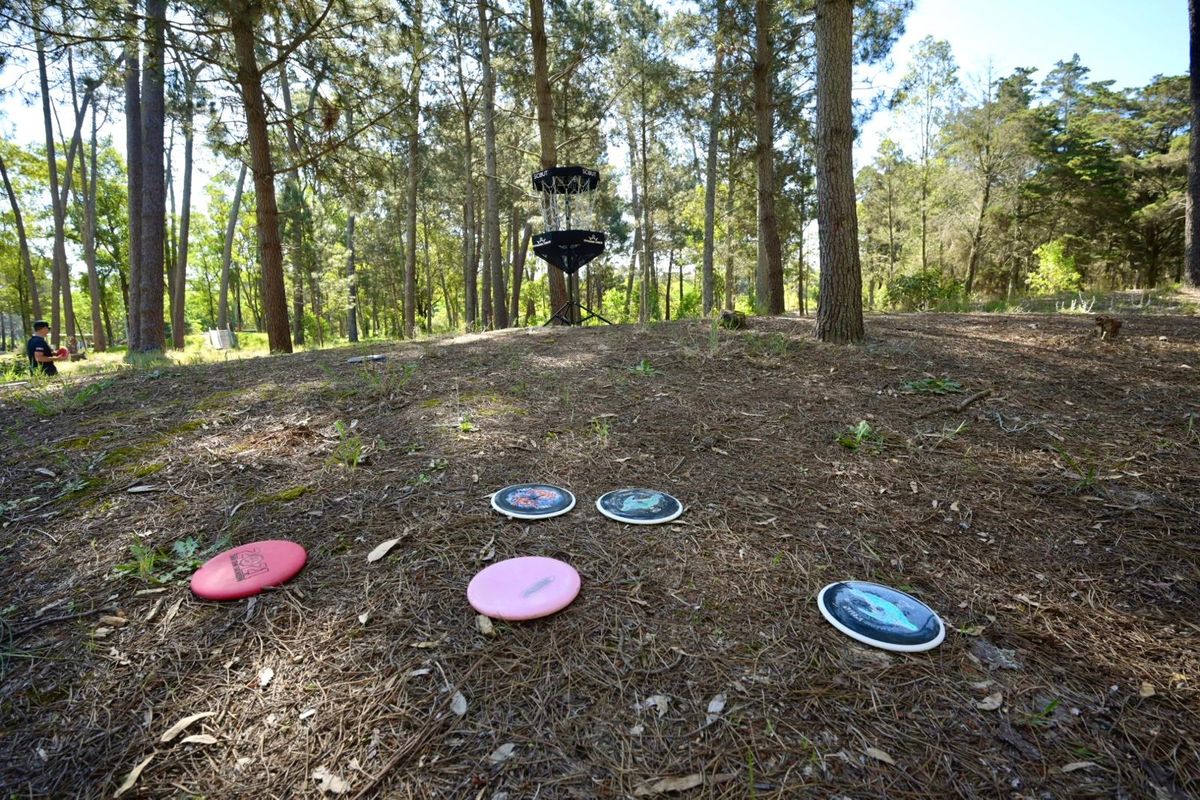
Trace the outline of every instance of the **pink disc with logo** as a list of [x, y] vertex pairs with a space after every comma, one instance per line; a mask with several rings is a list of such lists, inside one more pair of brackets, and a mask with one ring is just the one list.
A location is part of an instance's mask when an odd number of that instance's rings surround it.
[[256, 595], [265, 588], [277, 586], [293, 578], [305, 565], [307, 558], [306, 550], [295, 542], [284, 540], [266, 540], [239, 546], [213, 557], [191, 576], [191, 589], [199, 597], [212, 600], [234, 600]]
[[525, 620], [548, 616], [564, 608], [574, 600], [580, 590], [581, 580], [577, 571], [569, 565], [559, 560], [545, 557], [518, 557], [496, 563], [479, 572], [470, 582], [467, 591], [469, 603], [480, 613], [493, 618], [508, 620]]

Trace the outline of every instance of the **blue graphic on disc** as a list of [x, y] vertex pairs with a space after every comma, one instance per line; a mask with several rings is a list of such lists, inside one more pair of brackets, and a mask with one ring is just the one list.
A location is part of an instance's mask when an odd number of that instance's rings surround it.
[[636, 524], [652, 524], [666, 522], [677, 518], [683, 511], [681, 503], [671, 495], [656, 490], [633, 488], [613, 491], [602, 495], [597, 501], [597, 507], [604, 515], [621, 522]]
[[866, 582], [848, 581], [827, 585], [818, 595], [818, 606], [823, 616], [837, 628], [858, 641], [888, 650], [914, 652], [931, 649], [942, 642], [945, 632], [944, 625], [936, 613], [925, 604], [905, 593], [885, 586]]
[[575, 498], [569, 491], [553, 485], [531, 483], [510, 486], [500, 490], [493, 496], [492, 504], [495, 509], [511, 517], [528, 519], [554, 516], [565, 513], [575, 506]]

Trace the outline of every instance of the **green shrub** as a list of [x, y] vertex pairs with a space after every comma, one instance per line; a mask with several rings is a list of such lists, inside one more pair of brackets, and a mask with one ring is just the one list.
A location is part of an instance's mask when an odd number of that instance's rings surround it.
[[1038, 267], [1025, 279], [1030, 291], [1034, 295], [1047, 295], [1079, 291], [1082, 287], [1082, 276], [1076, 267], [1075, 258], [1065, 252], [1065, 243], [1060, 239], [1040, 245], [1035, 251], [1039, 261]]
[[908, 275], [898, 276], [887, 286], [887, 302], [893, 306], [897, 306], [906, 311], [924, 311], [932, 309], [940, 303], [958, 298], [963, 294], [963, 287], [960, 282], [935, 270], [925, 270]]

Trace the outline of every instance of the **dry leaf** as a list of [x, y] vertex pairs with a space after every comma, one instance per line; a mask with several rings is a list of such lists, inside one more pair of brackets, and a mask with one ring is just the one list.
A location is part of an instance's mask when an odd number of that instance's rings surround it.
[[462, 717], [466, 714], [467, 708], [467, 701], [465, 697], [460, 691], [456, 691], [452, 698], [451, 705], [451, 709], [457, 716]]
[[435, 641], [432, 640], [428, 641], [422, 641], [413, 643], [409, 646], [419, 649], [430, 649], [438, 647], [441, 643], [441, 640]]
[[164, 743], [169, 742], [175, 738], [181, 732], [197, 720], [208, 717], [215, 716], [216, 712], [202, 712], [185, 717], [173, 725], [161, 736], [160, 741]]
[[263, 667], [258, 674], [259, 687], [266, 687], [272, 680], [275, 674], [273, 669], [269, 667]]
[[1153, 696], [1157, 693], [1155, 688], [1150, 682], [1142, 682], [1139, 691], [1139, 697], [1143, 698], [1148, 698]]
[[94, 638], [104, 638], [113, 632], [113, 628], [109, 627], [97, 627], [94, 632]]
[[311, 774], [312, 779], [320, 781], [318, 788], [322, 793], [329, 792], [336, 794], [343, 794], [349, 791], [351, 787], [349, 783], [340, 776], [332, 772], [325, 767], [321, 766], [313, 770]]
[[185, 737], [180, 742], [184, 744], [215, 744], [218, 740], [213, 736], [206, 734], [199, 734]]
[[989, 695], [975, 705], [981, 710], [988, 711], [993, 711], [999, 709], [1003, 703], [1003, 693], [998, 691]]
[[1073, 762], [1066, 765], [1061, 768], [1061, 773], [1069, 773], [1074, 771], [1098, 766], [1095, 762], [1087, 761], [1082, 761], [1078, 762]]
[[634, 789], [634, 796], [643, 797], [672, 792], [679, 792], [702, 786], [704, 782], [703, 774], [695, 773], [688, 776], [665, 778], [652, 782], [645, 783]]
[[170, 624], [179, 611], [182, 604], [185, 598], [181, 596], [176, 602], [169, 607], [163, 618], [162, 624], [164, 627]]
[[896, 765], [895, 760], [886, 752], [873, 747], [869, 747], [864, 750], [867, 756], [891, 765]]
[[489, 762], [493, 765], [498, 765], [509, 759], [514, 755], [516, 744], [510, 742], [502, 745], [492, 752], [488, 758]]
[[634, 710], [639, 712], [647, 710], [652, 707], [656, 708], [658, 717], [664, 716], [667, 710], [670, 698], [668, 696], [660, 694], [656, 694], [646, 698], [643, 700], [634, 704]]
[[37, 467], [34, 471], [38, 474], [51, 478], [55, 478], [56, 474], [52, 471], [46, 468], [42, 467]]
[[164, 598], [159, 597], [144, 618], [144, 622], [148, 623], [154, 619], [162, 605]]
[[719, 716], [725, 707], [727, 698], [723, 692], [714, 696], [710, 701], [707, 707], [707, 713], [705, 725], [707, 726], [712, 724], [719, 719]]
[[299, 714], [299, 720], [305, 720], [315, 715], [318, 711], [314, 708], [310, 708], [303, 711]]
[[358, 620], [361, 624], [365, 625], [368, 621], [370, 617], [369, 612], [364, 612], [358, 616]]
[[495, 635], [495, 631], [494, 626], [490, 618], [481, 614], [476, 616], [476, 625], [480, 633], [489, 636]]
[[495, 548], [494, 544], [495, 536], [494, 533], [489, 540], [480, 550], [477, 556], [479, 560], [484, 562], [492, 560], [495, 556]]
[[414, 677], [421, 676], [430, 674], [432, 670], [429, 668], [418, 668], [420, 669], [415, 669], [409, 672], [407, 676]]
[[164, 491], [163, 487], [139, 484], [135, 486], [130, 487], [125, 491], [136, 494], [157, 492]]
[[125, 779], [115, 792], [113, 797], [118, 798], [135, 785], [142, 772], [154, 757], [156, 753], [152, 753], [132, 769]]
[[116, 628], [122, 627], [128, 623], [128, 620], [124, 617], [118, 616], [104, 615], [99, 617], [98, 622], [103, 625], [107, 625]]
[[399, 538], [394, 538], [383, 542], [376, 546], [369, 554], [367, 558], [368, 563], [373, 563], [383, 558], [401, 539]]

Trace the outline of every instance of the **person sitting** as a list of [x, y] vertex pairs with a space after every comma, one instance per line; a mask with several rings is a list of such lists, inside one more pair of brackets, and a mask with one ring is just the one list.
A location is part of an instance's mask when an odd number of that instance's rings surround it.
[[31, 373], [52, 376], [58, 373], [54, 361], [68, 361], [70, 357], [66, 352], [53, 350], [46, 339], [50, 329], [49, 324], [43, 320], [37, 320], [33, 326], [34, 333], [27, 342], [26, 351]]

